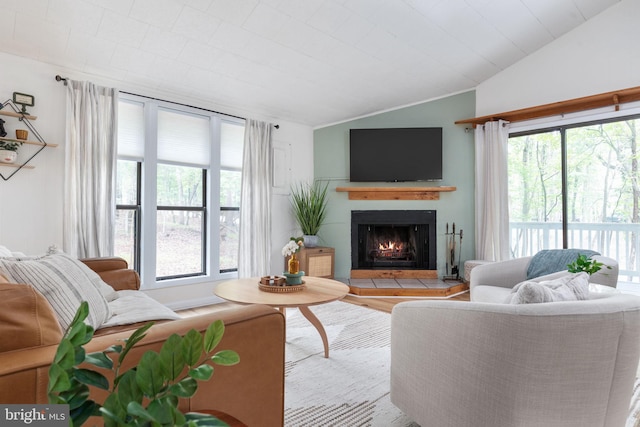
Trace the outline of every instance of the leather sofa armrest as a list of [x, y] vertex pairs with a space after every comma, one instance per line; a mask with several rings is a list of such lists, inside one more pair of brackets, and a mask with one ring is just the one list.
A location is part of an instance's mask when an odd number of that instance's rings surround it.
[[140, 277], [136, 271], [128, 268], [128, 264], [126, 260], [118, 257], [100, 257], [98, 258], [89, 258], [80, 260], [99, 275], [103, 280], [117, 291], [122, 290], [139, 290], [140, 286]]
[[[214, 375], [209, 381], [199, 382], [197, 393], [192, 398], [181, 401], [183, 411], [194, 411], [215, 409], [231, 415], [250, 426], [283, 426], [284, 420], [285, 318], [279, 310], [263, 305], [247, 305], [234, 307], [177, 320], [159, 321], [148, 331], [146, 337], [135, 346], [128, 355], [123, 370], [131, 368], [147, 350], [159, 351], [168, 337], [174, 333], [183, 335], [192, 329], [202, 332], [216, 319], [224, 320], [225, 330], [223, 338], [216, 350], [230, 349], [239, 353], [240, 363], [233, 366], [216, 366]], [[48, 371], [58, 345], [49, 345], [35, 348], [0, 353], [0, 403], [47, 403]], [[95, 337], [84, 347], [87, 352], [101, 351], [129, 337], [137, 325], [133, 325], [131, 330], [117, 332]], [[106, 398], [106, 391], [91, 387], [91, 397], [101, 402]], [[112, 381], [112, 373], [104, 370], [105, 375]]]

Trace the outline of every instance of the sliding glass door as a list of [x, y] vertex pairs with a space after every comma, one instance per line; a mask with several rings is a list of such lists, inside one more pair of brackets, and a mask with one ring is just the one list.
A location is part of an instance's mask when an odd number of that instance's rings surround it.
[[532, 255], [541, 249], [570, 248], [593, 249], [620, 262], [620, 280], [640, 282], [640, 196], [637, 141], [640, 130], [640, 119], [632, 117], [603, 122], [580, 124], [511, 135], [509, 142], [509, 186], [511, 249], [513, 257]]

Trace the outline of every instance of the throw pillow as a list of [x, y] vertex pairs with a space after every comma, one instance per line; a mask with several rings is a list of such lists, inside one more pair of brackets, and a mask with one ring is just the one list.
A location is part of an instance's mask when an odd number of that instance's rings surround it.
[[512, 304], [519, 304], [538, 303], [562, 301], [583, 300], [588, 299], [589, 295], [589, 277], [587, 273], [581, 272], [582, 273], [571, 274], [554, 280], [538, 282], [529, 281], [521, 282], [513, 288], [510, 296], [508, 302]]
[[561, 271], [567, 271], [568, 265], [577, 259], [578, 255], [585, 255], [588, 257], [595, 255], [599, 255], [599, 253], [591, 250], [583, 249], [554, 249], [550, 250], [542, 250], [535, 254], [532, 258], [527, 269], [526, 279], [529, 280], [534, 278]]
[[17, 258], [0, 258], [0, 273], [15, 283], [32, 285], [46, 298], [53, 308], [63, 329], [67, 329], [82, 301], [87, 301], [89, 305], [89, 315], [85, 322], [96, 329], [110, 318], [110, 311], [107, 301], [98, 290], [95, 281], [100, 280], [99, 276], [81, 262], [63, 253], [58, 253], [40, 257], [23, 259]]
[[59, 343], [62, 338], [62, 333], [59, 322], [48, 301], [35, 289], [29, 285], [20, 284], [0, 283], [0, 323], [2, 330], [2, 338], [0, 342], [0, 352], [3, 352], [44, 345], [54, 345]]

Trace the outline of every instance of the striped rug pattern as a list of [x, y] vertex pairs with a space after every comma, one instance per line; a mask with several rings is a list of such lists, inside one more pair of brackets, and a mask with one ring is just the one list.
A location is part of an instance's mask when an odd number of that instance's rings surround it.
[[[390, 314], [343, 302], [334, 302], [310, 308], [324, 325], [330, 344], [329, 359], [324, 359], [322, 341], [317, 332], [296, 309], [287, 310], [287, 334], [285, 380], [285, 427], [420, 427], [392, 404], [389, 398]], [[636, 380], [632, 402], [626, 427], [640, 427], [640, 380]]]

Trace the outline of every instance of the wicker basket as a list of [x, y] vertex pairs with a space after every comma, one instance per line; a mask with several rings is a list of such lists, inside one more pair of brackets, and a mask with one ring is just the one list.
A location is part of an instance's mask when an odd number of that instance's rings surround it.
[[262, 291], [276, 293], [288, 293], [300, 291], [304, 290], [306, 287], [303, 281], [303, 283], [299, 285], [279, 285], [281, 286], [273, 285], [264, 285], [261, 283], [258, 284], [260, 290]]

